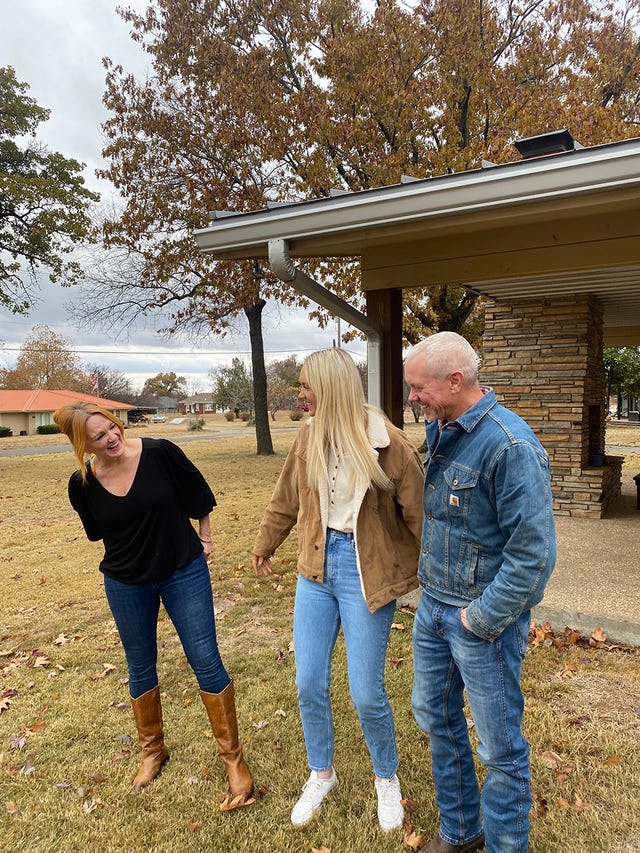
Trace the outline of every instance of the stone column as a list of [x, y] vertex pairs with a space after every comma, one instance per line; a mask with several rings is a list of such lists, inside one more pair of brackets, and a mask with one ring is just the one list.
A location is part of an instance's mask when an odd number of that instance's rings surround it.
[[606, 406], [606, 387], [603, 360], [603, 313], [600, 301], [587, 294], [555, 299], [513, 301], [509, 306], [491, 302], [487, 304], [481, 382], [494, 388], [499, 401], [520, 414], [534, 430], [550, 456], [555, 510], [558, 515], [602, 517], [612, 498], [621, 493], [621, 457], [604, 457]]

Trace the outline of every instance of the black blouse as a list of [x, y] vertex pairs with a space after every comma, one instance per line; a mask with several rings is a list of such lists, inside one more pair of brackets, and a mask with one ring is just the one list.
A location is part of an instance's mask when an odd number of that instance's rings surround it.
[[125, 496], [113, 495], [101, 485], [88, 466], [86, 484], [77, 470], [70, 478], [68, 488], [70, 502], [79, 516], [90, 541], [104, 540], [105, 553], [99, 567], [102, 572], [115, 579], [127, 583], [150, 583], [165, 580], [176, 570], [190, 564], [202, 551], [202, 545], [190, 519], [198, 519], [210, 513], [216, 503], [214, 495], [203, 476], [178, 446], [165, 439], [143, 438], [141, 456], [131, 488]]

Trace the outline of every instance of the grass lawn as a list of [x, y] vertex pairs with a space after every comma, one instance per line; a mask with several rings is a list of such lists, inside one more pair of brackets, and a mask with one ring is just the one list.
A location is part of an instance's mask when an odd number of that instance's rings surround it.
[[[237, 438], [212, 437], [230, 426], [216, 421], [206, 424], [213, 436], [182, 445], [213, 486], [219, 505], [212, 518], [216, 550], [211, 565], [219, 642], [226, 665], [235, 680], [239, 722], [246, 755], [262, 797], [252, 807], [227, 814], [218, 810], [227, 785], [196, 685], [170, 623], [161, 610], [159, 666], [166, 736], [172, 756], [157, 781], [138, 795], [130, 789], [140, 758], [129, 702], [124, 657], [106, 602], [97, 566], [102, 552], [100, 543], [89, 543], [66, 498], [66, 484], [74, 462], [70, 453], [0, 458], [0, 809], [2, 847], [8, 851], [108, 851], [294, 853], [410, 850], [412, 839], [431, 836], [438, 828], [427, 740], [414, 724], [410, 708], [412, 611], [398, 611], [388, 651], [387, 683], [396, 718], [403, 793], [411, 802], [406, 833], [383, 834], [378, 828], [371, 766], [348, 693], [343, 648], [340, 640], [335, 655], [333, 697], [336, 722], [336, 768], [341, 782], [314, 822], [302, 829], [292, 828], [288, 814], [308, 773], [295, 693], [291, 638], [296, 546], [293, 534], [278, 553], [273, 577], [256, 579], [250, 570], [250, 553], [256, 527], [273, 488], [296, 425], [282, 413], [273, 432], [276, 456], [256, 457], [252, 427], [236, 426]], [[638, 650], [590, 646], [586, 638], [554, 636], [540, 629], [533, 632], [524, 672], [526, 733], [531, 743], [534, 802], [531, 853], [599, 851], [613, 853], [640, 850], [640, 655]], [[174, 435], [176, 428], [166, 424], [128, 430], [127, 434]], [[62, 443], [61, 436], [11, 439], [15, 446]], [[639, 443], [626, 428], [616, 445]], [[423, 425], [409, 425], [408, 432], [420, 443]]]

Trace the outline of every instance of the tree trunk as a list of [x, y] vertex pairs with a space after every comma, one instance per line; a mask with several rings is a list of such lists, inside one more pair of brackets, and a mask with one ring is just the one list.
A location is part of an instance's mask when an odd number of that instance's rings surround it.
[[274, 453], [269, 424], [267, 398], [267, 381], [264, 357], [264, 349], [261, 320], [262, 312], [266, 304], [265, 299], [258, 299], [252, 306], [244, 309], [248, 320], [251, 348], [256, 438], [258, 455], [273, 455]]

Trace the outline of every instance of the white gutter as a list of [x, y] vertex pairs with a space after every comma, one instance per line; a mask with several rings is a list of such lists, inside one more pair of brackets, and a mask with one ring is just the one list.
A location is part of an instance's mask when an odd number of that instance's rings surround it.
[[[311, 241], [329, 236], [334, 238], [372, 228], [406, 225], [412, 222], [425, 222], [454, 215], [495, 217], [495, 210], [545, 201], [552, 209], [562, 205], [573, 208], [585, 198], [604, 192], [637, 192], [640, 185], [640, 138], [631, 140], [479, 169], [327, 198], [287, 204], [274, 209], [216, 217], [213, 225], [193, 232], [197, 243], [202, 252], [252, 257], [264, 253], [266, 242], [285, 234], [296, 256], [296, 240]], [[307, 255], [314, 257], [312, 245]]]
[[382, 331], [365, 315], [316, 282], [293, 264], [290, 258], [288, 242], [281, 238], [269, 240], [268, 245], [270, 268], [280, 280], [291, 285], [299, 292], [366, 334], [367, 342], [368, 376], [368, 401], [379, 408], [383, 408], [382, 389]]

